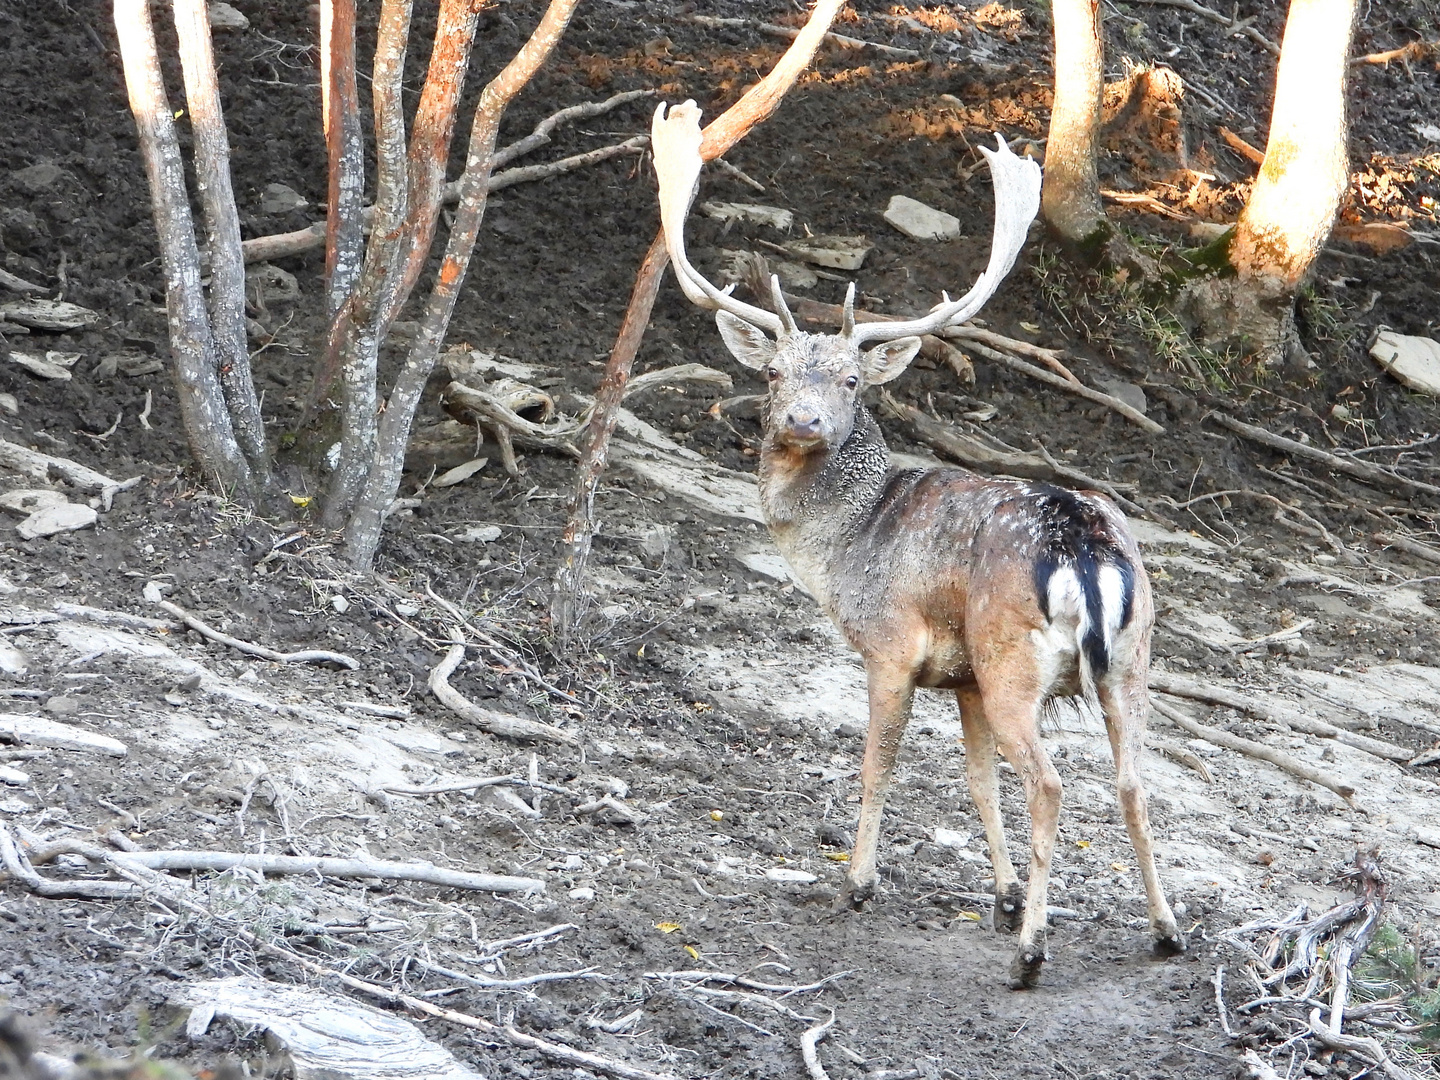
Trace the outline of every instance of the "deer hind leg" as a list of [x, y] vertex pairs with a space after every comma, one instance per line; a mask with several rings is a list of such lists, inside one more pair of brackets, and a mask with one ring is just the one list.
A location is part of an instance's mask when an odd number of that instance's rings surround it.
[[1031, 854], [1028, 885], [1016, 956], [1011, 966], [1009, 984], [1014, 990], [1034, 987], [1046, 956], [1048, 880], [1057, 834], [1063, 790], [1060, 778], [1038, 736], [1038, 714], [1041, 701], [1038, 678], [1025, 672], [1022, 661], [1017, 659], [985, 696], [985, 709], [996, 744], [1024, 782], [1031, 821]]
[[909, 720], [914, 688], [914, 673], [909, 668], [879, 661], [867, 662], [867, 673], [870, 719], [861, 771], [862, 803], [855, 847], [850, 860], [845, 886], [837, 903], [838, 907], [858, 907], [873, 897], [878, 883], [877, 856], [881, 817], [904, 730]]
[[969, 789], [984, 828], [995, 878], [995, 900], [994, 925], [997, 930], [1013, 931], [1019, 928], [1024, 909], [1023, 891], [1009, 854], [999, 807], [995, 757], [995, 741], [985, 714], [983, 699], [977, 687], [966, 687], [956, 691], [961, 716], [966, 752], [966, 770]]
[[1101, 684], [1097, 689], [1115, 762], [1118, 798], [1131, 842], [1137, 857], [1147, 897], [1148, 912], [1156, 954], [1176, 955], [1185, 952], [1186, 943], [1164, 894], [1155, 865], [1152, 835], [1148, 819], [1146, 795], [1138, 774], [1137, 763], [1144, 739], [1147, 702], [1146, 681], [1143, 667], [1113, 683]]

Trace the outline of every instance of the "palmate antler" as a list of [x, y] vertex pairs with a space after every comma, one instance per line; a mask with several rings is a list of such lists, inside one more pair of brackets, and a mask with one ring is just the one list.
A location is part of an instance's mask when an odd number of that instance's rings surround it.
[[[782, 298], [778, 277], [772, 277], [773, 313], [735, 299], [730, 288], [719, 290], [694, 269], [686, 257], [683, 231], [701, 170], [699, 108], [692, 100], [669, 108], [662, 102], [652, 120], [652, 149], [659, 188], [659, 200], [667, 247], [681, 288], [694, 304], [712, 310], [724, 310], [780, 338], [796, 331], [794, 320]], [[947, 325], [963, 323], [978, 313], [1013, 266], [1040, 205], [1041, 169], [1032, 159], [1016, 157], [998, 134], [996, 151], [981, 147], [991, 170], [995, 202], [995, 219], [990, 262], [970, 291], [955, 301], [947, 299], [925, 316], [911, 321], [854, 323], [854, 284], [847, 290], [841, 334], [857, 345], [935, 333]]]

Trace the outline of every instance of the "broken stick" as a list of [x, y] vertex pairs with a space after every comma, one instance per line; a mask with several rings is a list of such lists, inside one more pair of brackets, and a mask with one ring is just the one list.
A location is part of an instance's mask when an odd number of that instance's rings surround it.
[[465, 647], [459, 628], [451, 628], [450, 633], [454, 641], [443, 660], [432, 670], [429, 680], [429, 690], [440, 702], [463, 719], [494, 735], [524, 740], [544, 740], [572, 746], [577, 745], [577, 739], [569, 733], [550, 725], [484, 708], [471, 702], [449, 685], [449, 679], [465, 656]]
[[1339, 781], [1279, 750], [1197, 722], [1181, 711], [1159, 700], [1153, 693], [1150, 700], [1154, 709], [1181, 728], [1206, 741], [1260, 760], [1264, 760], [1297, 777], [1330, 790], [1352, 805], [1355, 788]]
[[157, 600], [158, 606], [204, 637], [246, 654], [274, 662], [330, 664], [349, 670], [358, 670], [360, 663], [347, 655], [323, 650], [307, 650], [285, 653], [227, 635], [215, 629], [177, 605], [165, 600]]

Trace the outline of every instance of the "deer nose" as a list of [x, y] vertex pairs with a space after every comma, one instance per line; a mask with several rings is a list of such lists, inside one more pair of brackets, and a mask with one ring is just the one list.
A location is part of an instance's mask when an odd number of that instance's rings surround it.
[[818, 437], [821, 432], [821, 420], [817, 414], [806, 410], [795, 410], [788, 413], [786, 417], [786, 424], [791, 436], [796, 438], [807, 439]]

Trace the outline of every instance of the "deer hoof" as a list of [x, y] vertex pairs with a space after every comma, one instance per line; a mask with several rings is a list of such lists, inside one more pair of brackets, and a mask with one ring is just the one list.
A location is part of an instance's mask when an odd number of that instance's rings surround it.
[[1018, 930], [1023, 920], [1025, 905], [1025, 896], [1019, 882], [1013, 882], [1001, 893], [997, 893], [993, 920], [996, 931], [1011, 932]]
[[874, 898], [876, 891], [876, 882], [858, 883], [847, 879], [835, 902], [834, 907], [837, 912], [856, 910], [862, 910], [865, 904]]
[[1168, 957], [1182, 955], [1187, 951], [1187, 943], [1184, 934], [1175, 927], [1157, 931], [1153, 947], [1154, 954], [1161, 957]]
[[1038, 983], [1039, 975], [1045, 959], [1045, 950], [1042, 944], [1021, 945], [1011, 966], [1008, 983], [1010, 989], [1015, 990], [1031, 989]]

